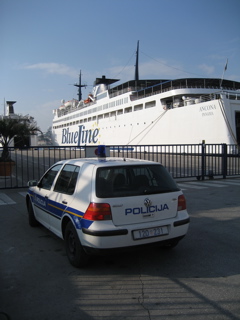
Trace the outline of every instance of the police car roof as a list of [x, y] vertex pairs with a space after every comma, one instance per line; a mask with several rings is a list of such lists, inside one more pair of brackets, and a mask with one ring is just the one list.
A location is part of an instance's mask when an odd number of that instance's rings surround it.
[[126, 165], [130, 164], [132, 165], [151, 164], [159, 164], [159, 163], [152, 161], [138, 159], [128, 158], [118, 158], [109, 157], [105, 158], [80, 158], [64, 160], [57, 162], [59, 163], [72, 164], [77, 165], [88, 164], [100, 166], [111, 166]]

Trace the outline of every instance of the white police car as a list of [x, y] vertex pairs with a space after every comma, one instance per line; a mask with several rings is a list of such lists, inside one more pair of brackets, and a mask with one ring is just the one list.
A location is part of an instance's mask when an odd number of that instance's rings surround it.
[[173, 247], [184, 237], [188, 230], [189, 224], [189, 217], [186, 207], [186, 202], [183, 194], [165, 168], [159, 163], [134, 159], [114, 158], [108, 158], [104, 160], [95, 158], [86, 158], [60, 161], [55, 164], [47, 171], [36, 185], [29, 188], [26, 200], [29, 216], [29, 222], [30, 226], [36, 226], [39, 222], [65, 241], [66, 252], [71, 264], [78, 267], [85, 265], [88, 260], [90, 254], [100, 253], [144, 245], [157, 244]]

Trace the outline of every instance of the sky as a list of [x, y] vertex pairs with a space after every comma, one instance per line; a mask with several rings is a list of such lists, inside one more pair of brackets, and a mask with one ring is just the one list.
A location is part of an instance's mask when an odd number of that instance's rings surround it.
[[[77, 97], [77, 88], [73, 85], [78, 82], [80, 69], [82, 74], [82, 83], [88, 86], [82, 90], [83, 100], [91, 91], [94, 80], [103, 75], [109, 78], [120, 79], [117, 84], [134, 79], [134, 71], [137, 43], [139, 39], [139, 79], [172, 79], [190, 77], [223, 78], [240, 82], [240, 0], [74, 0], [0, 0], [0, 115], [4, 114], [4, 101], [17, 101], [14, 107], [15, 113], [32, 116], [44, 133], [52, 126], [53, 110], [59, 107], [62, 99], [67, 101]], [[227, 71], [223, 72], [227, 62]]]

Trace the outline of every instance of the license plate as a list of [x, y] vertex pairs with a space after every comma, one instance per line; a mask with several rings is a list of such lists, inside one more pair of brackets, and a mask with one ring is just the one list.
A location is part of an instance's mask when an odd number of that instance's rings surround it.
[[161, 226], [163, 227], [158, 227], [145, 229], [137, 230], [133, 231], [133, 237], [135, 240], [148, 238], [162, 236], [162, 235], [166, 235], [168, 234], [168, 230], [167, 226]]

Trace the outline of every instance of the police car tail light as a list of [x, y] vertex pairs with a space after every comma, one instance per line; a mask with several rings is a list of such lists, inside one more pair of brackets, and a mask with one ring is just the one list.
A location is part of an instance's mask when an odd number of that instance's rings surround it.
[[90, 203], [83, 217], [85, 219], [95, 221], [108, 220], [112, 220], [112, 217], [110, 205], [106, 203]]
[[185, 210], [186, 210], [186, 200], [184, 196], [185, 195], [180, 195], [178, 198], [178, 211]]

